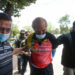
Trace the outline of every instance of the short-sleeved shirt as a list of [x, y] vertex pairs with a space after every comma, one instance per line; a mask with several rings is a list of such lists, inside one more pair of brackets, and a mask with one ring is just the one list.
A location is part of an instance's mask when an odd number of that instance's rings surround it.
[[30, 62], [34, 65], [39, 68], [44, 68], [49, 65], [52, 61], [52, 59], [51, 55], [52, 49], [55, 49], [56, 47], [57, 40], [55, 39], [57, 38], [53, 37], [55, 36], [50, 33], [46, 32], [46, 35], [44, 39], [37, 40], [39, 39], [36, 38], [36, 34], [34, 33], [29, 36], [26, 41], [26, 45], [30, 47], [31, 48], [35, 48], [33, 49], [37, 50], [37, 52], [31, 51], [31, 55]]
[[12, 75], [12, 51], [13, 49], [7, 41], [3, 43], [0, 43], [0, 75]]

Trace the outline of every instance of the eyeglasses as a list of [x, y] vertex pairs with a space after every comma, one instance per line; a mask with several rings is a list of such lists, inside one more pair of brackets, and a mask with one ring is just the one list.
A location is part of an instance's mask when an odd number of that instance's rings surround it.
[[6, 31], [8, 34], [10, 32], [11, 28], [8, 28], [0, 27], [0, 31]]

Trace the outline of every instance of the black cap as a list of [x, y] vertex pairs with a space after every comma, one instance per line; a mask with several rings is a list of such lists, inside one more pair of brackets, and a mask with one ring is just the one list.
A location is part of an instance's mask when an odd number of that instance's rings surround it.
[[73, 23], [73, 26], [75, 26], [75, 20]]
[[25, 30], [21, 30], [20, 33], [25, 33]]

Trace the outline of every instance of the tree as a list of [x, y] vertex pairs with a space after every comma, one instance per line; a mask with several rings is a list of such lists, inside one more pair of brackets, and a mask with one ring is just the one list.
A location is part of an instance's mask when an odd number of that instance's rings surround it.
[[29, 6], [31, 3], [35, 3], [36, 0], [0, 0], [0, 10], [10, 15], [10, 16], [14, 15], [15, 16], [20, 16], [20, 15], [19, 13], [22, 8], [23, 10], [25, 6]]
[[19, 34], [19, 30], [17, 25], [13, 25], [12, 31], [11, 32], [13, 36], [15, 36]]
[[64, 15], [66, 16], [61, 17], [59, 21], [60, 25], [60, 29], [61, 33], [65, 33], [69, 32], [68, 24], [70, 24], [69, 15]]
[[26, 31], [31, 31], [29, 32], [33, 33], [33, 28], [31, 26], [25, 25], [27, 26], [23, 26], [22, 29], [24, 29]]
[[57, 27], [54, 31], [55, 34], [60, 34], [60, 31]]
[[48, 23], [47, 30], [49, 32], [54, 33], [54, 28], [52, 24], [50, 23]]

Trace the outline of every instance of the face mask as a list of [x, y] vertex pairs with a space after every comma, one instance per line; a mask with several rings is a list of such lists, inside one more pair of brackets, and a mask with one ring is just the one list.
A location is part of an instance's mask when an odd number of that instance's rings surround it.
[[10, 34], [11, 33], [5, 34], [0, 33], [0, 42], [4, 42], [5, 41], [9, 38]]
[[46, 34], [47, 33], [40, 35], [36, 34], [36, 38], [41, 39], [45, 38]]

